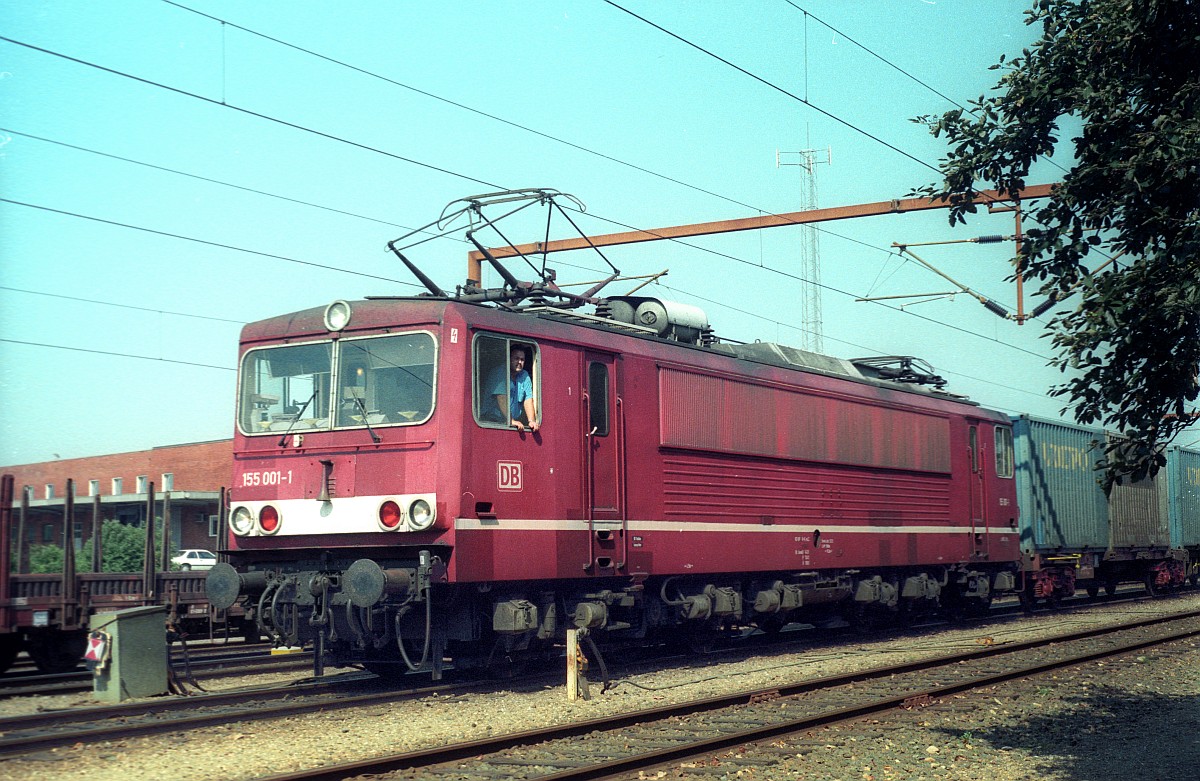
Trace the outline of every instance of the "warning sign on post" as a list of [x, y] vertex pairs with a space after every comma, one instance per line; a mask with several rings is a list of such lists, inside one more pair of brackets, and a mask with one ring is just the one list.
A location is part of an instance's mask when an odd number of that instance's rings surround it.
[[521, 462], [509, 461], [498, 462], [498, 489], [501, 491], [522, 491], [522, 466]]

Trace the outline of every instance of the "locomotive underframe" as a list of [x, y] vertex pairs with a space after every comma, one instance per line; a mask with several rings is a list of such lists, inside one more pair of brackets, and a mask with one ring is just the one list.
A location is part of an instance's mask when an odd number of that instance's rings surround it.
[[313, 551], [299, 560], [264, 565], [239, 575], [231, 568], [214, 570], [215, 577], [237, 578], [236, 592], [251, 606], [260, 630], [278, 645], [314, 647], [317, 675], [326, 667], [359, 665], [388, 676], [420, 671], [440, 678], [448, 658], [456, 669], [476, 667], [502, 668], [521, 661], [560, 654], [567, 628], [585, 629], [602, 646], [647, 645], [683, 639], [703, 644], [718, 636], [755, 628], [772, 634], [792, 622], [821, 626], [870, 625], [879, 621], [906, 620], [940, 611], [956, 613], [985, 611], [995, 593], [1014, 591], [1019, 580], [1011, 563], [696, 575], [641, 578], [624, 577], [490, 582], [447, 582], [445, 565], [452, 552], [444, 548], [389, 550], [386, 555], [351, 560], [348, 554]]

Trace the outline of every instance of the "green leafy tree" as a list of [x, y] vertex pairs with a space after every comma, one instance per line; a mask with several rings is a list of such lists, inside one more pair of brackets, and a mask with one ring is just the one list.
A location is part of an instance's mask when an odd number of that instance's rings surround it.
[[[145, 532], [144, 526], [135, 526], [126, 524], [114, 519], [104, 521], [101, 528], [102, 554], [102, 572], [126, 573], [143, 572], [144, 562]], [[155, 560], [157, 563], [162, 540], [162, 521], [157, 519], [155, 530]], [[90, 557], [91, 548], [90, 543], [84, 547], [86, 555]]]
[[1200, 0], [1038, 0], [1027, 14], [1027, 25], [1041, 25], [1042, 37], [1019, 57], [992, 67], [1003, 72], [994, 94], [972, 101], [972, 109], [916, 118], [948, 142], [950, 150], [940, 167], [944, 181], [918, 189], [920, 193], [948, 201], [951, 225], [976, 210], [967, 197], [983, 185], [1011, 195], [1024, 187], [1034, 162], [1055, 152], [1063, 127], [1081, 128], [1072, 139], [1075, 163], [1049, 198], [1034, 203], [1027, 212], [1033, 222], [1016, 262], [1024, 275], [1042, 281], [1041, 293], [1062, 302], [1049, 325], [1056, 354], [1052, 364], [1075, 375], [1050, 391], [1067, 399], [1077, 421], [1114, 428], [1130, 438], [1128, 444], [1109, 443], [1100, 462], [1107, 488], [1126, 477], [1140, 479], [1166, 463], [1160, 450], [1195, 419], [1188, 406], [1197, 399], [1200, 362]]
[[62, 547], [54, 544], [32, 545], [29, 550], [29, 569], [31, 574], [57, 574], [62, 572], [64, 561], [64, 552]]

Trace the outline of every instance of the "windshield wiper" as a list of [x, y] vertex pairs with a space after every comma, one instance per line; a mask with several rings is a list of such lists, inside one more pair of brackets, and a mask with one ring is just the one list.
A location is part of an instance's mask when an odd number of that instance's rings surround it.
[[374, 432], [369, 422], [368, 413], [362, 400], [359, 396], [354, 396], [354, 400], [362, 415], [364, 424], [371, 436], [374, 443], [378, 443], [381, 441], [381, 437]]
[[312, 394], [300, 409], [279, 441], [277, 446], [283, 447], [287, 439], [295, 425], [302, 417], [307, 408], [315, 398], [319, 390], [315, 388]]

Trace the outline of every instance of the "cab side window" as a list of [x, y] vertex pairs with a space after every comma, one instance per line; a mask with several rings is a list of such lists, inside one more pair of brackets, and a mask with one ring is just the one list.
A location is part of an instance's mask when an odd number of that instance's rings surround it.
[[1003, 478], [1012, 478], [1014, 473], [1014, 450], [1012, 429], [1004, 426], [996, 426], [995, 431], [995, 451], [997, 476]]
[[592, 362], [588, 366], [589, 418], [590, 429], [595, 436], [607, 436], [609, 432], [608, 405], [608, 369], [604, 364]]
[[518, 422], [525, 427], [540, 421], [540, 352], [532, 342], [504, 337], [481, 335], [475, 339], [473, 357], [473, 408], [476, 421], [481, 425], [489, 427], [510, 428]]

